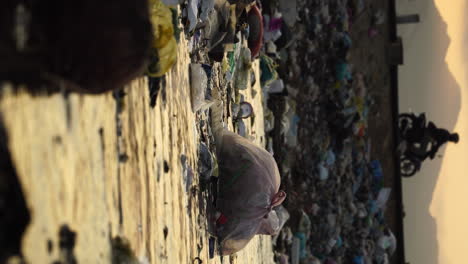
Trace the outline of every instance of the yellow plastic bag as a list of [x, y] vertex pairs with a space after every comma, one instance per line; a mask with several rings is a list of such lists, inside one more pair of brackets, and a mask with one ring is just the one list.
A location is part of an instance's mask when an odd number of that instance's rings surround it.
[[174, 35], [174, 30], [172, 22], [172, 12], [166, 5], [159, 0], [150, 0], [150, 13], [154, 36], [153, 47], [152, 47], [150, 64], [148, 68], [148, 75], [155, 77], [160, 77], [170, 70], [170, 69], [175, 63], [177, 59], [177, 44]]

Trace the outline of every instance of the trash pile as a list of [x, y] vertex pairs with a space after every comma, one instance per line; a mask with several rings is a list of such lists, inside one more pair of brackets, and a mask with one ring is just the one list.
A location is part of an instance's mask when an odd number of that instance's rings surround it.
[[375, 12], [367, 1], [338, 0], [322, 1], [279, 0], [275, 1], [263, 1], [264, 33], [264, 48], [260, 54], [261, 82], [265, 99], [271, 98], [282, 105], [280, 113], [273, 107], [265, 112], [265, 128], [270, 134], [269, 143], [274, 139], [274, 133], [281, 133], [280, 142], [273, 142], [278, 148], [271, 148], [279, 158], [283, 182], [289, 195], [285, 205], [293, 216], [279, 236], [274, 239], [278, 263], [387, 263], [396, 249], [396, 240], [385, 220], [385, 208], [392, 189], [384, 187], [382, 166], [379, 161], [371, 157], [371, 142], [368, 131], [368, 121], [375, 101], [372, 95], [372, 87], [368, 86], [367, 73], [362, 71], [360, 65], [353, 65], [351, 53], [354, 43], [350, 33], [356, 20], [366, 15], [370, 21], [368, 38], [373, 38], [378, 34], [380, 25], [386, 20], [381, 10]]
[[[244, 119], [256, 116], [250, 103], [245, 101], [241, 91], [259, 82], [262, 88], [268, 151], [275, 154], [284, 186], [290, 194], [285, 202], [292, 217], [282, 230], [262, 231], [265, 226], [271, 229], [270, 214], [266, 218], [267, 226], [257, 221], [238, 231], [244, 221], [239, 220], [230, 231], [223, 230], [220, 243], [229, 242], [222, 248], [227, 255], [243, 248], [253, 235], [260, 233], [277, 234], [273, 239], [277, 263], [387, 263], [396, 249], [396, 239], [385, 220], [385, 209], [392, 190], [384, 187], [381, 163], [370, 155], [371, 143], [368, 133], [368, 122], [374, 102], [367, 74], [352, 62], [351, 53], [354, 43], [350, 33], [356, 20], [367, 14], [369, 20], [368, 37], [373, 38], [379, 34], [379, 26], [386, 21], [382, 11], [374, 11], [366, 0], [281, 0], [273, 1], [231, 0], [162, 0], [165, 4], [173, 8], [179, 5], [181, 12], [181, 20], [188, 40], [191, 59], [190, 76], [192, 107], [199, 124], [201, 157], [205, 160], [200, 172], [202, 179], [210, 179], [221, 174], [223, 161], [217, 161], [215, 138], [212, 130], [210, 109], [216, 101], [214, 93], [218, 93], [223, 103], [223, 120], [227, 126], [232, 124], [234, 132], [243, 137], [247, 137]], [[224, 212], [216, 217], [218, 226], [229, 227], [225, 221], [232, 208], [224, 208]], [[253, 60], [259, 60], [261, 77], [256, 79], [252, 69]], [[157, 62], [162, 65], [151, 70], [157, 78], [169, 63]], [[284, 211], [289, 218], [286, 209], [280, 206], [268, 212]], [[216, 207], [231, 207], [237, 204], [224, 203]], [[242, 237], [230, 240], [231, 233]], [[281, 107], [276, 107], [274, 101], [279, 99]], [[276, 205], [270, 196], [268, 202]]]
[[[261, 10], [255, 1], [192, 0], [186, 1], [163, 1], [158, 5], [152, 4], [162, 10], [161, 6], [181, 11], [180, 21], [186, 34], [191, 61], [189, 67], [192, 110], [196, 115], [200, 140], [199, 151], [199, 173], [202, 180], [215, 186], [211, 197], [213, 205], [207, 211], [207, 219], [215, 219], [212, 232], [218, 242], [220, 255], [228, 255], [240, 251], [257, 234], [277, 235], [289, 216], [287, 210], [280, 205], [287, 195], [280, 188], [280, 175], [275, 161], [272, 155], [249, 140], [247, 125], [244, 121], [255, 117], [255, 108], [245, 100], [245, 92], [258, 82], [253, 67], [254, 60], [260, 56], [263, 44], [263, 21]], [[163, 82], [165, 72], [171, 67], [173, 46], [172, 36], [177, 29], [178, 23], [174, 23], [174, 29], [165, 25], [161, 19], [158, 28], [161, 41], [155, 40], [155, 56], [149, 70], [150, 80], [150, 91], [156, 95], [158, 90], [153, 87]], [[210, 253], [213, 258], [215, 244], [211, 238]], [[250, 97], [255, 98], [256, 92], [252, 90]], [[162, 17], [168, 20], [166, 11]], [[212, 125], [217, 122], [223, 127]], [[229, 132], [226, 127], [235, 132]]]

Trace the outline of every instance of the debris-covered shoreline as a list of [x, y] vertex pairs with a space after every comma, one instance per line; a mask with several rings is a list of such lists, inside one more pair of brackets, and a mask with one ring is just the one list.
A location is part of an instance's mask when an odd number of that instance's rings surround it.
[[[122, 258], [137, 263], [222, 263], [227, 259], [231, 263], [389, 263], [398, 245], [386, 210], [393, 197], [387, 179], [392, 176], [391, 161], [384, 159], [393, 149], [388, 129], [390, 117], [388, 58], [386, 53], [387, 37], [387, 1], [351, 0], [279, 0], [273, 1], [231, 0], [150, 0], [148, 5], [149, 17], [136, 10], [135, 15], [143, 25], [151, 23], [152, 39], [147, 26], [138, 51], [120, 75], [116, 71], [111, 82], [93, 74], [107, 71], [106, 63], [119, 64], [99, 57], [101, 64], [86, 70], [76, 68], [70, 72], [60, 72], [54, 64], [50, 75], [48, 64], [32, 83], [22, 87], [18, 74], [3, 86], [0, 107], [8, 139], [3, 141], [11, 148], [7, 155], [14, 165], [28, 208], [34, 213], [23, 238], [20, 259], [50, 261], [61, 259], [66, 263], [120, 262]], [[226, 180], [226, 166], [255, 159], [253, 171], [263, 168], [262, 181], [249, 184], [249, 177], [240, 177], [238, 196], [249, 200], [237, 199], [218, 204], [223, 191], [217, 184]], [[249, 147], [236, 152], [241, 162], [221, 160], [218, 131], [221, 127]], [[72, 244], [69, 248], [53, 251], [58, 231], [64, 228], [72, 235]], [[33, 248], [35, 241], [47, 237], [47, 251]], [[220, 239], [223, 228], [231, 244], [229, 250]], [[47, 86], [47, 95], [36, 94], [42, 86]], [[51, 145], [43, 143], [45, 138], [53, 138]], [[121, 256], [118, 250], [126, 251], [130, 256]], [[243, 230], [238, 223], [250, 222]], [[32, 123], [27, 121], [33, 114], [37, 117]], [[237, 230], [233, 236], [226, 228]], [[131, 78], [143, 75], [129, 84]], [[253, 236], [266, 233], [273, 236]]]
[[[388, 63], [385, 52], [387, 41], [386, 2], [374, 3], [363, 1], [298, 1], [298, 10], [294, 39], [287, 48], [270, 55], [287, 54], [287, 58], [277, 69], [284, 82], [284, 90], [271, 96], [271, 107], [279, 121], [266, 118], [266, 122], [281, 124], [281, 128], [275, 127], [273, 133], [276, 157], [282, 171], [283, 183], [289, 195], [285, 205], [293, 216], [276, 242], [277, 257], [281, 260], [286, 254], [293, 263], [299, 260], [314, 263], [367, 263], [372, 260], [378, 263], [387, 263], [396, 248], [396, 240], [385, 217], [386, 203], [391, 195], [388, 180], [384, 181], [384, 177], [393, 177], [392, 171], [382, 167], [380, 159], [386, 157], [377, 152], [387, 151], [392, 152], [378, 141], [380, 135], [376, 133], [376, 120], [387, 114], [381, 111], [389, 111], [391, 105], [376, 105], [390, 89]], [[378, 67], [384, 71], [376, 75]], [[381, 48], [368, 47], [373, 44]]]

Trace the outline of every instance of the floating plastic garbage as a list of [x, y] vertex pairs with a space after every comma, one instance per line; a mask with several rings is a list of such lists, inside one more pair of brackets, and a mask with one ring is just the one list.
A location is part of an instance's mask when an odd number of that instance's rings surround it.
[[166, 5], [159, 0], [150, 0], [150, 12], [154, 35], [153, 46], [151, 52], [150, 63], [148, 67], [148, 75], [155, 77], [160, 77], [167, 73], [177, 60], [177, 43], [174, 34], [174, 30], [172, 22], [172, 12]]
[[276, 230], [278, 214], [270, 213], [285, 200], [286, 193], [279, 190], [280, 184], [280, 177], [277, 165], [272, 155], [262, 148], [242, 137], [229, 131], [223, 131], [221, 144], [218, 157], [220, 174], [219, 178], [217, 208], [227, 219], [225, 224], [218, 226], [217, 231], [219, 237], [222, 255], [232, 254], [244, 248], [254, 235], [260, 233], [264, 234]]

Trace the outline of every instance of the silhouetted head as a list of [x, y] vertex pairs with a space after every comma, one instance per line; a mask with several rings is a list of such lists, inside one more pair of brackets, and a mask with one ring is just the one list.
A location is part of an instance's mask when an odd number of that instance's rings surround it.
[[451, 135], [450, 133], [449, 141], [451, 142], [458, 143], [459, 139], [459, 137], [458, 133], [452, 133]]

